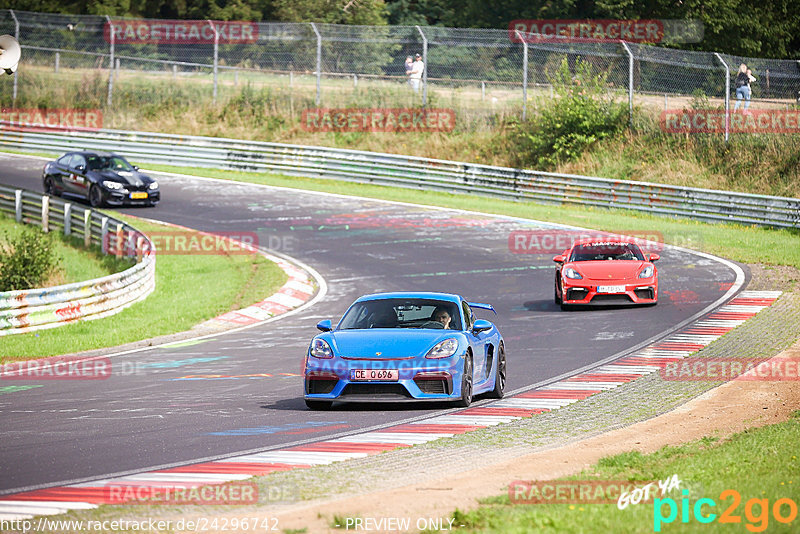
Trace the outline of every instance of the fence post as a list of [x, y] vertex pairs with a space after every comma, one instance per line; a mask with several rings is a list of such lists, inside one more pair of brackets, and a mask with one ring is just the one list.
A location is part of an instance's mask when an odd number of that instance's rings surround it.
[[528, 76], [528, 44], [519, 30], [515, 30], [515, 35], [519, 38], [523, 45], [523, 103], [522, 120], [525, 121], [527, 114], [527, 98]]
[[422, 99], [423, 107], [426, 107], [427, 103], [427, 84], [428, 72], [429, 68], [427, 56], [428, 47], [428, 43], [427, 39], [420, 26], [415, 26], [423, 40], [423, 66], [424, 64], [423, 73], [423, 95]]
[[114, 27], [109, 16], [107, 14], [105, 17], [109, 26], [110, 46], [109, 71], [107, 101], [107, 105], [110, 109], [112, 105], [113, 86], [115, 59], [115, 36]]
[[725, 122], [724, 139], [727, 143], [729, 139], [730, 115], [730, 75], [729, 68], [727, 64], [717, 52], [713, 53], [723, 66], [725, 70]]
[[59, 73], [60, 61], [60, 52], [56, 52], [55, 54], [54, 67], [54, 71], [57, 75]]
[[[12, 100], [15, 104], [17, 98], [18, 90], [18, 69], [15, 69], [13, 76], [13, 85]], [[19, 22], [12, 8], [9, 11], [11, 15], [14, 20], [15, 26], [15, 38], [19, 43]]]
[[15, 219], [17, 223], [21, 223], [22, 221], [23, 208], [22, 197], [22, 190], [18, 189], [15, 192]]
[[42, 195], [41, 212], [41, 226], [44, 233], [49, 233], [49, 225], [50, 197], [46, 195]]
[[321, 59], [322, 55], [321, 40], [321, 35], [318, 30], [315, 23], [311, 22], [310, 24], [316, 36], [317, 41], [316, 58], [316, 106], [320, 106], [321, 96]]
[[628, 45], [624, 40], [620, 40], [620, 42], [628, 56], [628, 89], [629, 111], [629, 125], [632, 130], [633, 127], [633, 103], [634, 81], [634, 56]]
[[208, 24], [210, 25], [214, 33], [214, 48], [213, 71], [213, 91], [212, 102], [216, 103], [218, 91], [218, 56], [219, 38], [219, 34], [213, 22], [209, 19], [207, 19]]
[[71, 235], [71, 223], [72, 207], [72, 203], [67, 202], [64, 206], [64, 235], [67, 236]]

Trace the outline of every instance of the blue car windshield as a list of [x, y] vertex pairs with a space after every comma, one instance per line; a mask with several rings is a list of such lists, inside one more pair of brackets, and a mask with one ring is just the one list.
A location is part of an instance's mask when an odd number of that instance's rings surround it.
[[431, 299], [411, 298], [386, 298], [388, 299], [369, 300], [355, 303], [344, 316], [338, 326], [339, 330], [365, 329], [372, 328], [400, 328], [443, 329], [462, 330], [462, 323], [458, 304], [454, 302]]
[[599, 242], [575, 246], [569, 259], [570, 262], [589, 261], [620, 260], [635, 260], [644, 261], [644, 257], [641, 251], [637, 245], [633, 243], [615, 242]]

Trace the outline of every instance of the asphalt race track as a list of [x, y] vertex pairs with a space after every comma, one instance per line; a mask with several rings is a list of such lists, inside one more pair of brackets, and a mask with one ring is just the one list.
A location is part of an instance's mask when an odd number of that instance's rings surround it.
[[[427, 290], [460, 293], [469, 300], [493, 303], [499, 314], [494, 319], [506, 339], [509, 374], [507, 391], [538, 383], [598, 361], [669, 333], [675, 326], [720, 298], [735, 280], [733, 269], [719, 262], [680, 250], [660, 250], [660, 305], [653, 307], [562, 312], [553, 302], [553, 250], [538, 254], [517, 254], [508, 249], [511, 231], [547, 229], [531, 222], [290, 190], [187, 178], [161, 177], [163, 201], [156, 208], [126, 209], [120, 212], [166, 221], [206, 231], [239, 233], [257, 232], [260, 243], [315, 267], [328, 283], [328, 294], [320, 303], [293, 316], [260, 326], [190, 344], [112, 356], [114, 375], [106, 380], [71, 380], [13, 381], [13, 385], [42, 386], [0, 395], [0, 422], [3, 444], [0, 450], [0, 494], [40, 487], [269, 448], [429, 415], [450, 408], [446, 405], [414, 405], [346, 406], [327, 412], [307, 411], [302, 398], [301, 362], [317, 322], [324, 318], [338, 319], [352, 301], [361, 294], [389, 290]], [[41, 160], [0, 154], [0, 183], [41, 191]], [[653, 234], [658, 228], [623, 229]], [[219, 375], [215, 378], [200, 378], [196, 375]]]

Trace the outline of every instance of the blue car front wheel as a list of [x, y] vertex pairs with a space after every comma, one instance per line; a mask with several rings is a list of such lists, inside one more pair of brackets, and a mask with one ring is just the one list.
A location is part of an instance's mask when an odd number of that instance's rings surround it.
[[457, 406], [462, 407], [467, 407], [471, 404], [473, 396], [473, 368], [472, 355], [468, 353], [465, 357], [461, 381], [461, 398], [456, 403]]
[[494, 388], [488, 395], [488, 397], [498, 399], [503, 398], [506, 380], [506, 357], [504, 347], [505, 346], [501, 343], [498, 348], [497, 367], [495, 375], [495, 383]]

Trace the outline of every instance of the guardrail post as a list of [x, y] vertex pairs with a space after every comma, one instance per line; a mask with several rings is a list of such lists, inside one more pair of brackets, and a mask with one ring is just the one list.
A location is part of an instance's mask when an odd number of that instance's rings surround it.
[[107, 101], [107, 105], [110, 109], [112, 105], [113, 86], [115, 59], [115, 37], [114, 26], [111, 21], [110, 17], [106, 14], [106, 20], [109, 25], [110, 45], [109, 72]]
[[316, 56], [316, 106], [319, 106], [321, 101], [321, 71], [322, 67], [321, 62], [322, 53], [321, 40], [321, 35], [318, 30], [315, 23], [311, 22], [310, 24], [316, 36], [317, 41]]
[[67, 236], [71, 235], [71, 227], [72, 203], [65, 203], [64, 208], [64, 235]]
[[521, 41], [523, 45], [523, 103], [522, 120], [525, 122], [527, 114], [527, 97], [528, 75], [528, 43], [522, 36], [520, 30], [515, 30], [516, 35]]
[[634, 56], [627, 43], [623, 40], [619, 41], [622, 45], [628, 56], [628, 89], [629, 111], [629, 124], [630, 128], [633, 128], [633, 103], [634, 81]]
[[22, 197], [22, 190], [17, 189], [19, 190], [15, 190], [15, 218], [16, 222], [21, 223], [22, 221], [23, 208]]
[[219, 38], [219, 34], [213, 22], [209, 19], [207, 19], [208, 24], [210, 25], [214, 33], [214, 45], [213, 68], [213, 93], [212, 102], [216, 103], [218, 91], [218, 58]]
[[725, 122], [724, 139], [727, 143], [729, 139], [730, 117], [730, 75], [729, 68], [727, 64], [717, 52], [713, 53], [723, 66], [725, 70]]
[[108, 232], [109, 218], [104, 215], [101, 219], [101, 231], [100, 235], [101, 249], [104, 255], [108, 253], [108, 238], [107, 236]]
[[43, 232], [48, 233], [49, 231], [49, 217], [50, 197], [46, 195], [42, 196], [41, 215], [41, 226]]
[[[18, 69], [15, 69], [13, 76], [13, 81], [12, 100], [14, 104], [17, 98], [18, 92]], [[9, 11], [14, 21], [15, 25], [15, 38], [19, 43], [19, 22], [12, 8]]]
[[91, 244], [91, 217], [92, 213], [90, 209], [84, 209], [84, 245], [87, 249]]
[[426, 37], [420, 26], [415, 26], [422, 38], [423, 42], [423, 91], [422, 102], [424, 108], [427, 104], [427, 84], [428, 72], [429, 68], [427, 56], [428, 46], [428, 42]]
[[123, 232], [123, 223], [118, 223], [116, 227], [116, 246], [115, 255], [119, 258], [122, 256], [123, 250], [124, 233]]

